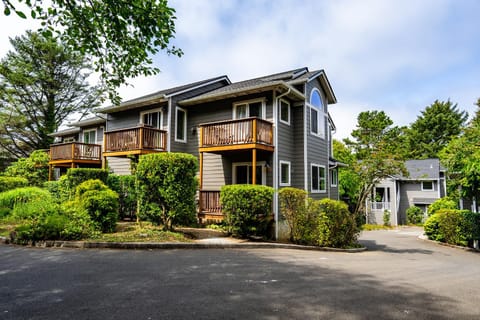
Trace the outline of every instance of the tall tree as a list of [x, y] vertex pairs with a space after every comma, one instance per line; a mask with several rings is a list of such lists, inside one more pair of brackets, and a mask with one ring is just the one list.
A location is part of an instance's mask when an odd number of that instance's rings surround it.
[[474, 117], [461, 135], [451, 140], [445, 148], [440, 153], [440, 158], [442, 162], [446, 167], [449, 174], [449, 184], [452, 189], [461, 189], [461, 196], [471, 198], [475, 198], [480, 193], [480, 98], [477, 102], [478, 107]]
[[453, 104], [449, 100], [445, 102], [436, 100], [434, 103], [426, 107], [417, 118], [411, 125], [408, 131], [408, 144], [409, 148], [408, 157], [414, 159], [437, 158], [439, 151], [443, 149], [453, 138], [459, 135], [467, 120], [468, 114], [464, 111], [458, 110], [457, 104]]
[[181, 56], [183, 51], [169, 44], [175, 33], [175, 10], [168, 6], [167, 0], [132, 0], [128, 1], [110, 0], [78, 0], [74, 1], [60, 0], [42, 1], [2, 0], [4, 7], [4, 14], [8, 16], [14, 11], [18, 16], [26, 19], [28, 15], [35, 19], [40, 20], [43, 26], [42, 33], [47, 34], [54, 32], [59, 34], [63, 43], [67, 44], [72, 50], [81, 52], [91, 56], [95, 65], [95, 71], [100, 73], [102, 78], [109, 89], [109, 97], [118, 103], [119, 98], [115, 90], [120, 85], [126, 83], [128, 78], [143, 75], [150, 75], [158, 73], [159, 69], [152, 66], [151, 55], [163, 50], [170, 54]]
[[14, 157], [27, 156], [32, 150], [48, 148], [54, 139], [48, 135], [57, 130], [61, 123], [74, 113], [85, 113], [97, 106], [102, 92], [99, 87], [89, 85], [87, 79], [90, 71], [88, 61], [84, 59], [82, 54], [72, 52], [54, 38], [27, 31], [26, 35], [10, 40], [14, 50], [9, 52], [0, 62], [0, 146]]
[[355, 140], [344, 139], [344, 143], [351, 148], [355, 157], [355, 161], [352, 165], [360, 180], [359, 185], [360, 185], [355, 209], [355, 213], [358, 215], [365, 211], [365, 202], [370, 195], [373, 187], [383, 179], [399, 173], [406, 174], [401, 152], [395, 152], [399, 145], [399, 141], [402, 141], [402, 129], [393, 125], [393, 121], [382, 111], [368, 111], [359, 113], [357, 128], [352, 131], [351, 135]]

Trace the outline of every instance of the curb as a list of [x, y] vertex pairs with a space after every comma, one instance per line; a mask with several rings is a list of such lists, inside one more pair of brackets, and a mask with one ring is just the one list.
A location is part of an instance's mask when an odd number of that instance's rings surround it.
[[[165, 243], [151, 242], [98, 242], [76, 241], [44, 241], [36, 243], [33, 247], [44, 248], [65, 248], [88, 249], [122, 249], [145, 250], [162, 249], [166, 250], [179, 249], [291, 249], [317, 251], [339, 252], [350, 253], [356, 253], [366, 251], [366, 247], [359, 248], [345, 249], [323, 247], [307, 246], [292, 244], [275, 243], [255, 242], [227, 243], [191, 243], [181, 242], [175, 243], [169, 242]], [[3, 243], [8, 243], [7, 238]]]
[[430, 242], [439, 245], [456, 249], [460, 249], [460, 250], [472, 252], [476, 253], [480, 253], [480, 250], [474, 248], [468, 247], [466, 247], [450, 244], [434, 240], [428, 239], [425, 235], [421, 235], [417, 237], [419, 238], [418, 239], [428, 242]]

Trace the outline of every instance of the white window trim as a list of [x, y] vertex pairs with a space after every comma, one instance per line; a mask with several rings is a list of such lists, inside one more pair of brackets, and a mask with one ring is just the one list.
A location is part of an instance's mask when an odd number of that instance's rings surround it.
[[86, 143], [85, 140], [85, 134], [90, 132], [94, 132], [95, 134], [95, 138], [93, 142], [88, 142], [91, 144], [95, 144], [97, 141], [97, 129], [89, 129], [87, 130], [83, 130], [82, 133], [81, 137], [82, 141], [82, 143]]
[[[290, 122], [291, 114], [291, 107], [290, 103], [286, 100], [284, 99], [280, 99], [279, 108], [279, 118], [280, 122], [290, 126], [291, 120]], [[282, 103], [284, 103], [287, 105], [288, 113], [288, 121], [282, 120]]]
[[[435, 188], [434, 181], [422, 181], [421, 184], [421, 190], [424, 191], [435, 191]], [[431, 182], [432, 186], [432, 187], [433, 188], [429, 189], [424, 188], [424, 182]]]
[[[282, 186], [291, 186], [291, 163], [290, 161], [280, 160], [279, 163], [279, 176], [280, 174], [279, 181], [279, 185]], [[282, 169], [281, 169], [284, 164], [288, 165], [288, 182], [286, 183], [282, 183]]]
[[[235, 162], [237, 163], [232, 163], [232, 184], [237, 184], [236, 167], [239, 166], [248, 166], [253, 167], [251, 162]], [[267, 176], [266, 167], [266, 162], [264, 161], [257, 161], [257, 166], [261, 166], [262, 168], [262, 180], [261, 185], [266, 185], [266, 174]], [[258, 181], [257, 180], [257, 185], [259, 185]]]
[[[319, 89], [317, 88], [313, 88], [310, 93], [309, 101], [307, 101], [307, 105], [310, 109], [310, 134], [317, 137], [324, 139], [326, 138], [325, 127], [325, 118], [326, 116], [325, 107], [322, 95]], [[312, 96], [314, 92], [318, 92], [322, 105], [321, 109], [315, 106], [310, 103], [311, 99]], [[312, 131], [312, 109], [315, 109], [317, 112], [317, 126], [318, 132], [316, 133]], [[320, 120], [323, 118], [323, 121]]]
[[[328, 176], [326, 172], [326, 167], [323, 165], [312, 163], [311, 162], [310, 171], [310, 179], [311, 193], [325, 193], [327, 192], [328, 184], [328, 180], [326, 180]], [[313, 178], [313, 167], [323, 168], [325, 175], [325, 190], [315, 189], [313, 189], [312, 176]], [[320, 174], [318, 177], [318, 178], [320, 182]]]
[[159, 125], [159, 129], [163, 129], [163, 113], [162, 108], [157, 108], [155, 109], [146, 110], [141, 112], [140, 113], [140, 119], [139, 123], [141, 124], [145, 124], [143, 121], [144, 115], [147, 114], [154, 113], [158, 112], [160, 114]]
[[330, 174], [331, 180], [334, 176], [334, 174], [336, 178], [335, 181], [331, 181], [331, 186], [332, 187], [337, 187], [338, 185], [338, 171], [337, 169], [333, 169], [332, 171], [331, 169], [331, 176]]
[[[175, 140], [176, 142], [187, 143], [187, 110], [184, 109], [179, 107], [176, 107], [175, 110]], [[183, 112], [184, 112], [185, 119], [184, 120], [184, 129], [183, 127], [184, 135], [184, 139], [178, 139], [177, 136], [178, 117], [178, 112], [179, 110]]]
[[75, 138], [73, 137], [68, 137], [63, 139], [63, 143], [68, 143], [75, 142]]
[[261, 102], [261, 114], [260, 118], [262, 119], [266, 119], [266, 102], [265, 98], [259, 98], [255, 99], [252, 99], [248, 100], [240, 101], [233, 103], [232, 114], [232, 119], [236, 120], [237, 119], [236, 114], [236, 110], [237, 106], [246, 104], [247, 106], [247, 114], [248, 112], [247, 118], [251, 117], [250, 116], [250, 104], [252, 103]]

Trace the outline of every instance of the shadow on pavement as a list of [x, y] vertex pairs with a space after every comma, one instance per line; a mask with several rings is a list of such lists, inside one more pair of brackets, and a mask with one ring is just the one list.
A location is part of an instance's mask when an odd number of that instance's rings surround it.
[[379, 251], [392, 253], [403, 254], [433, 254], [434, 252], [435, 251], [430, 250], [414, 248], [396, 248], [390, 247], [386, 245], [377, 243], [375, 240], [367, 240], [361, 239], [360, 238], [359, 243], [365, 246], [370, 251]]

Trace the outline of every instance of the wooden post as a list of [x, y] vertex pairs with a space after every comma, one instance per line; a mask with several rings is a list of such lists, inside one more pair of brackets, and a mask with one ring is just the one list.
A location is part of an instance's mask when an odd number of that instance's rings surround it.
[[53, 165], [49, 165], [49, 170], [48, 181], [52, 181], [53, 169]]
[[72, 143], [71, 146], [71, 158], [72, 160], [76, 158], [75, 155], [75, 143]]
[[204, 127], [200, 126], [199, 131], [199, 147], [203, 147], [203, 128]]
[[253, 124], [252, 128], [253, 132], [252, 135], [253, 139], [253, 143], [257, 143], [257, 120], [255, 117], [253, 120]]
[[254, 147], [254, 149], [252, 149], [252, 184], [255, 185], [256, 185], [256, 174], [257, 156], [257, 151]]
[[143, 148], [143, 134], [144, 130], [143, 132], [144, 127], [142, 125], [139, 129], [139, 146], [138, 146], [141, 151]]

